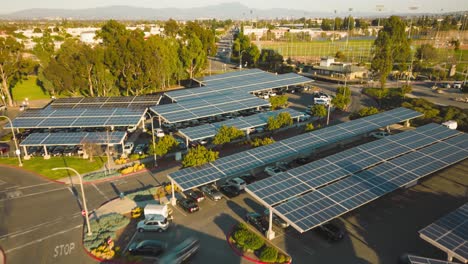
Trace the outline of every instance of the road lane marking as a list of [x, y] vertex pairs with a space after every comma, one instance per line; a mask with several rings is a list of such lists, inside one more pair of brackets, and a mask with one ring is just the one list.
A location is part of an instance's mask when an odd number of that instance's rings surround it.
[[105, 195], [93, 182], [92, 186], [106, 199], [106, 201], [110, 200], [107, 195]]
[[139, 230], [135, 231], [134, 235], [132, 237], [125, 248], [123, 252], [127, 252], [128, 248], [135, 237], [137, 235], [138, 231]]
[[52, 237], [57, 236], [82, 227], [81, 223], [80, 225], [78, 225], [69, 229], [58, 232], [44, 237], [33, 241], [29, 242], [17, 247], [9, 249], [3, 252], [7, 253], [6, 254], [11, 252], [14, 251], [30, 246], [41, 242]]
[[72, 215], [70, 219], [63, 219], [63, 217], [60, 217], [52, 221], [44, 222], [40, 224], [34, 226], [23, 228], [20, 230], [6, 234], [0, 236], [0, 240], [4, 240], [8, 238], [12, 238], [26, 234], [34, 231], [44, 226], [50, 225], [62, 222], [63, 221], [70, 220], [77, 217], [81, 217], [81, 213], [79, 212]]
[[[5, 188], [6, 189], [14, 189], [12, 188], [20, 189], [24, 189], [36, 187], [40, 186], [53, 184], [53, 182], [48, 182], [39, 184], [24, 186], [16, 185]], [[8, 190], [0, 190], [0, 192], [5, 192]]]
[[33, 196], [47, 193], [56, 191], [65, 190], [68, 188], [56, 188], [58, 189], [54, 189], [41, 192], [34, 193], [20, 196], [21, 197], [9, 198], [0, 199], [0, 201], [4, 201], [8, 200], [19, 199], [21, 198]]

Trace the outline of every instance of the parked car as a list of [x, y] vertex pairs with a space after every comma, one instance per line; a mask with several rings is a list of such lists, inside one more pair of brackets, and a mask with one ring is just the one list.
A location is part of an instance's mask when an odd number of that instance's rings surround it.
[[229, 185], [224, 185], [219, 188], [222, 193], [228, 197], [231, 198], [237, 197], [240, 193], [240, 190], [233, 186]]
[[186, 144], [184, 140], [179, 138], [175, 138], [178, 143], [179, 143], [178, 146], [179, 149], [185, 149], [187, 148]]
[[184, 194], [187, 198], [191, 199], [196, 202], [198, 203], [204, 200], [205, 198], [204, 194], [200, 191], [192, 189], [193, 190], [188, 190], [184, 192]]
[[189, 213], [193, 213], [199, 210], [199, 207], [195, 201], [191, 199], [187, 198], [182, 198], [177, 200], [177, 205], [178, 205], [184, 210]]
[[303, 122], [309, 120], [311, 117], [312, 116], [307, 113], [303, 113], [300, 117], [299, 115], [299, 122]]
[[[36, 156], [40, 155], [41, 149], [41, 147], [37, 146], [32, 146], [28, 148], [27, 147], [27, 151], [28, 155], [32, 156]], [[0, 152], [1, 154], [1, 150]]]
[[147, 145], [145, 144], [140, 144], [136, 145], [136, 146], [133, 152], [136, 154], [141, 155], [145, 153], [147, 148]]
[[245, 215], [246, 222], [247, 222], [253, 226], [263, 234], [264, 233], [268, 230], [268, 221], [265, 220], [263, 216], [255, 212], [250, 212]]
[[329, 222], [329, 223], [324, 224], [315, 228], [316, 232], [318, 233], [325, 238], [330, 241], [338, 241], [344, 238], [344, 231], [338, 226], [334, 224]]
[[283, 171], [279, 168], [275, 166], [266, 166], [264, 170], [268, 175], [273, 176], [277, 174], [282, 172]]
[[249, 174], [245, 174], [241, 176], [238, 177], [241, 179], [245, 181], [247, 185], [248, 184], [255, 182], [258, 179], [253, 176], [254, 175]]
[[51, 154], [53, 156], [60, 156], [62, 155], [65, 148], [64, 146], [59, 146], [55, 147]]
[[200, 189], [207, 197], [214, 201], [217, 201], [222, 199], [222, 194], [212, 185], [204, 185], [206, 186], [202, 186]]
[[160, 138], [165, 136], [165, 134], [163, 130], [164, 129], [158, 128], [157, 127], [154, 131], [154, 133], [156, 136], [156, 137]]
[[141, 255], [154, 256], [158, 256], [162, 254], [165, 250], [167, 246], [166, 243], [158, 240], [143, 240], [139, 242], [133, 242], [128, 248], [128, 252], [133, 255]]
[[372, 137], [379, 139], [381, 139], [389, 135], [389, 133], [383, 131], [379, 131], [377, 132], [373, 132], [369, 134]]
[[460, 89], [462, 88], [462, 83], [458, 82], [457, 82], [453, 84], [453, 88]]
[[0, 154], [7, 154], [10, 150], [10, 148], [8, 144], [4, 143], [0, 143]]
[[282, 171], [286, 171], [292, 168], [292, 166], [287, 162], [276, 162], [276, 167], [280, 169]]
[[299, 165], [304, 165], [310, 162], [312, 160], [308, 157], [300, 157], [296, 159], [293, 161]]
[[200, 245], [199, 241], [195, 238], [192, 237], [185, 240], [171, 250], [168, 251], [161, 256], [158, 263], [171, 264], [179, 264], [185, 262], [191, 258], [198, 250], [200, 246]]
[[124, 146], [123, 152], [127, 154], [131, 154], [133, 150], [134, 146], [135, 145], [131, 142], [126, 142]]
[[169, 226], [169, 222], [167, 218], [162, 218], [164, 217], [158, 218], [160, 217], [156, 218], [151, 218], [143, 220], [139, 222], [138, 221], [137, 228], [138, 232], [151, 231], [163, 232], [163, 231], [167, 230]]
[[75, 146], [66, 146], [64, 150], [63, 151], [63, 155], [66, 156], [71, 156], [75, 154], [78, 148]]
[[235, 187], [236, 188], [240, 191], [244, 190], [246, 186], [247, 185], [245, 181], [238, 177], [234, 178], [232, 178], [227, 180], [226, 183], [226, 185], [230, 185]]
[[[277, 216], [278, 215], [273, 214], [272, 217], [272, 223], [281, 228], [285, 228], [289, 227], [289, 223], [288, 223], [282, 219]], [[269, 210], [265, 208], [264, 215], [268, 222], [269, 214]]]

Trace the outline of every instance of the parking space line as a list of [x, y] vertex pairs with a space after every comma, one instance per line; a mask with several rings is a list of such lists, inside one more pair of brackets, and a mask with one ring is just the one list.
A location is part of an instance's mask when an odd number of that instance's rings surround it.
[[110, 200], [107, 195], [105, 195], [93, 182], [92, 186], [106, 199], [106, 201]]
[[177, 207], [179, 206], [175, 206], [172, 208], [174, 208], [182, 214], [182, 215], [187, 216], [187, 214], [186, 214], [181, 210]]
[[48, 239], [52, 237], [66, 233], [75, 229], [83, 227], [82, 226], [81, 224], [74, 227], [49, 235], [39, 239], [29, 242], [17, 247], [6, 250], [5, 253], [9, 253], [16, 250], [21, 249], [28, 246], [42, 242], [44, 240]]
[[139, 231], [135, 231], [134, 234], [126, 246], [123, 252], [122, 253], [128, 252], [127, 251], [129, 246], [134, 239], [136, 235], [138, 232]]

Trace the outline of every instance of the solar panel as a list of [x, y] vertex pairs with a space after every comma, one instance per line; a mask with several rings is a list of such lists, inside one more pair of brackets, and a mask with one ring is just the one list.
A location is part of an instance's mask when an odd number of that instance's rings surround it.
[[120, 131], [115, 131], [113, 132], [72, 132], [50, 133], [32, 133], [25, 139], [21, 142], [20, 146], [43, 146], [70, 145], [80, 145], [84, 143], [84, 142], [100, 144], [108, 144], [113, 145], [122, 143], [127, 134], [126, 132]]
[[[204, 177], [204, 167], [196, 169], [198, 176], [194, 176], [191, 170], [187, 170], [183, 169], [176, 173], [170, 173], [169, 177], [175, 181], [180, 186], [184, 189], [189, 189], [229, 176], [243, 173], [255, 168], [289, 158], [298, 155], [302, 152], [316, 148], [324, 145], [331, 144], [343, 139], [353, 137], [360, 134], [350, 132], [346, 130], [346, 126], [342, 126], [338, 130], [334, 125], [293, 137], [264, 146], [238, 153], [241, 156], [251, 155], [252, 159], [259, 160], [261, 163], [251, 163], [241, 167], [237, 167], [235, 171], [216, 164], [221, 164], [229, 157], [220, 158], [211, 164], [218, 169], [218, 173], [214, 172], [208, 177]], [[369, 126], [366, 133], [381, 127], [368, 121], [358, 119], [348, 122], [349, 126], [357, 124], [373, 124], [373, 126]], [[398, 120], [399, 123], [405, 120], [410, 116], [416, 117], [421, 116], [421, 113], [412, 110], [408, 110], [405, 115], [405, 119]], [[194, 177], [200, 177], [197, 181], [200, 185], [194, 185]], [[188, 182], [183, 181], [188, 178], [192, 179]], [[397, 117], [397, 115], [394, 110], [392, 113]], [[224, 171], [229, 170], [229, 175]], [[390, 125], [393, 123], [388, 123], [384, 125]]]
[[421, 257], [418, 256], [408, 255], [408, 258], [409, 264], [457, 264], [454, 262], [445, 261], [433, 259]]
[[113, 108], [117, 107], [134, 108], [147, 108], [158, 104], [161, 96], [159, 95], [149, 95], [145, 96], [107, 97], [82, 97], [60, 98], [53, 100], [51, 104], [50, 103], [50, 108], [56, 109], [57, 108], [73, 108], [71, 109], [80, 108]]
[[[220, 122], [182, 129], [179, 130], [181, 133], [192, 141], [200, 139], [210, 138], [216, 135], [218, 129], [224, 125], [230, 127], [236, 127], [237, 129], [244, 130], [255, 127], [266, 125], [269, 116], [275, 116], [281, 113], [286, 112], [290, 114], [293, 119], [294, 119], [302, 115], [302, 113], [292, 109], [287, 108], [263, 113], [259, 113], [251, 116], [235, 118]], [[213, 111], [209, 107], [208, 110]]]
[[466, 263], [468, 258], [468, 202], [462, 206], [421, 230], [419, 231], [420, 237], [445, 251], [447, 251], [454, 255], [458, 259]]
[[[249, 191], [272, 205], [302, 194], [315, 188], [320, 187], [375, 165], [384, 161], [423, 147], [436, 142], [439, 140], [459, 134], [457, 130], [451, 130], [443, 126], [434, 124], [430, 124], [413, 130], [390, 136], [380, 140], [364, 144], [347, 150], [287, 171], [261, 181], [256, 182], [248, 186]], [[291, 181], [290, 187], [286, 188], [281, 188], [279, 192], [275, 192], [267, 189], [273, 188], [276, 177], [282, 177], [282, 174], [288, 174]], [[412, 149], [406, 146], [407, 139], [413, 139], [413, 135], [418, 138], [417, 144], [412, 144]], [[302, 187], [295, 192], [294, 189], [299, 187], [295, 184], [297, 179], [306, 184], [307, 188]], [[288, 197], [281, 192], [292, 193], [293, 196]], [[266, 185], [261, 184], [262, 181], [271, 181], [271, 183]], [[287, 185], [287, 182], [281, 182], [281, 185]], [[408, 162], [413, 162], [411, 158]]]
[[[468, 140], [467, 134], [462, 134], [449, 139], [454, 144], [448, 144], [446, 140], [422, 149], [399, 157], [353, 175], [344, 179], [290, 200], [286, 202], [273, 207], [274, 212], [291, 222], [295, 228], [301, 232], [305, 232], [338, 216], [374, 200], [390, 192], [455, 163], [468, 157], [468, 150], [460, 148], [457, 143], [466, 143]], [[451, 153], [459, 158], [448, 161], [441, 161], [449, 153]], [[310, 214], [302, 213], [300, 214], [296, 213], [312, 207], [313, 208], [323, 208], [320, 210], [313, 210]], [[423, 150], [431, 149], [435, 150], [440, 149], [444, 150], [425, 154]], [[250, 185], [246, 188], [249, 190]]]

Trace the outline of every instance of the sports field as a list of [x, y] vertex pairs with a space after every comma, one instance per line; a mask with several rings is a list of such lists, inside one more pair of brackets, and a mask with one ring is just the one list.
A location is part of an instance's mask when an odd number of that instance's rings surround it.
[[354, 61], [366, 61], [370, 56], [373, 43], [373, 40], [349, 40], [347, 43], [345, 39], [339, 41], [321, 41], [301, 42], [293, 41], [295, 42], [281, 41], [256, 41], [255, 43], [260, 49], [265, 48], [276, 50], [279, 53], [285, 57], [308, 57], [317, 59], [323, 56], [334, 56], [337, 51], [341, 51], [348, 57]]

